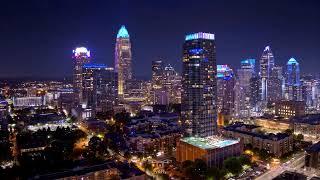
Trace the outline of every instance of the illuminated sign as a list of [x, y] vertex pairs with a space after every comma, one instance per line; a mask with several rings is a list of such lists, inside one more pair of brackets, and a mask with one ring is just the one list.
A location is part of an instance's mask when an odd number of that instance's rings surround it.
[[208, 33], [198, 32], [200, 33], [195, 33], [186, 35], [185, 37], [185, 41], [197, 39], [203, 39], [214, 40], [214, 34]]

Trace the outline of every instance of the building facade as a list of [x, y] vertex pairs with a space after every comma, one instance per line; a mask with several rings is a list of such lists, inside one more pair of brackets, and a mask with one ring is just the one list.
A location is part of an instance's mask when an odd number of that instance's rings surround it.
[[228, 137], [241, 139], [245, 145], [251, 144], [253, 148], [256, 148], [260, 150], [265, 149], [268, 153], [273, 154], [277, 157], [281, 157], [283, 155], [292, 151], [293, 149], [293, 136], [291, 135], [281, 133], [275, 134], [264, 134], [258, 133], [256, 130], [261, 127], [257, 126], [251, 125], [248, 125], [237, 123], [239, 124], [235, 124], [225, 127], [223, 133]]
[[302, 101], [277, 101], [275, 105], [275, 115], [278, 116], [286, 118], [290, 118], [296, 116], [301, 116], [305, 115], [305, 103]]

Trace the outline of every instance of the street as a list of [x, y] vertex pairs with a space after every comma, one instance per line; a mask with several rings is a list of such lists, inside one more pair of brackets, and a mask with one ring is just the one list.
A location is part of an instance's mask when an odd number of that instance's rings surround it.
[[304, 153], [301, 153], [294, 155], [294, 157], [285, 163], [282, 164], [278, 167], [270, 170], [260, 176], [255, 179], [257, 180], [271, 180], [276, 177], [282, 173], [286, 171], [297, 171], [301, 169], [304, 165], [305, 161], [305, 155]]

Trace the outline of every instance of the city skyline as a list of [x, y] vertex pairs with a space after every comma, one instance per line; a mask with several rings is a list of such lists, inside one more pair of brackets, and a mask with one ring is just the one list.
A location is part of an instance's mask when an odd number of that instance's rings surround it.
[[[248, 1], [243, 3], [235, 2], [229, 3], [202, 1], [204, 13], [196, 17], [201, 19], [196, 27], [185, 22], [195, 22], [195, 17], [181, 12], [187, 9], [190, 2], [181, 3], [177, 2], [162, 2], [163, 4], [144, 3], [141, 12], [139, 7], [140, 3], [133, 4], [132, 2], [124, 1], [117, 3], [106, 2], [93, 4], [83, 1], [76, 4], [72, 3], [30, 1], [31, 3], [14, 6], [9, 2], [5, 3], [4, 20], [4, 28], [0, 34], [4, 42], [1, 48], [3, 50], [4, 66], [11, 67], [5, 69], [0, 73], [0, 77], [66, 77], [71, 76], [72, 57], [72, 49], [79, 46], [84, 46], [91, 50], [93, 59], [97, 62], [113, 67], [114, 51], [115, 40], [117, 31], [123, 24], [127, 27], [132, 39], [133, 73], [139, 78], [151, 78], [151, 61], [161, 59], [171, 64], [177, 71], [181, 73], [181, 45], [184, 35], [194, 32], [202, 31], [216, 34], [217, 48], [217, 64], [228, 64], [234, 69], [238, 68], [238, 62], [243, 59], [253, 58], [258, 60], [264, 47], [270, 45], [274, 52], [275, 60], [279, 65], [284, 66], [290, 57], [294, 57], [300, 60], [301, 66], [301, 72], [315, 73], [318, 64], [316, 55], [318, 50], [316, 44], [319, 38], [316, 33], [320, 27], [316, 22], [320, 15], [316, 10], [318, 2], [310, 1], [301, 4], [291, 0], [289, 6], [286, 2], [276, 3], [271, 2], [266, 5]], [[76, 10], [85, 7], [81, 18], [76, 18]], [[262, 23], [270, 18], [270, 23], [276, 27], [265, 27]], [[175, 18], [169, 18], [172, 14], [171, 10], [177, 10]], [[53, 12], [58, 9], [62, 12], [58, 17]], [[150, 17], [144, 17], [143, 13], [154, 14]], [[270, 10], [280, 10], [276, 13], [266, 13]], [[9, 10], [20, 10], [19, 13], [13, 13]], [[34, 66], [41, 63], [41, 69]], [[108, 4], [111, 12], [106, 12]], [[14, 66], [18, 62], [21, 66]], [[61, 19], [61, 15], [67, 17]], [[74, 8], [69, 11], [70, 6]], [[83, 22], [86, 26], [82, 26]]]

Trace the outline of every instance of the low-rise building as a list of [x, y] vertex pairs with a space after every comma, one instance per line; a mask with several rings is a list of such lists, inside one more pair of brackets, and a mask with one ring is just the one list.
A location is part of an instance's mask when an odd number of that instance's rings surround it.
[[319, 138], [320, 136], [320, 114], [309, 114], [311, 115], [307, 115], [293, 118], [292, 120], [294, 125], [294, 133], [297, 134], [302, 134], [302, 135], [314, 138]]
[[179, 115], [172, 113], [167, 113], [165, 114], [160, 114], [149, 117], [135, 118], [128, 123], [125, 128], [128, 133], [129, 140], [128, 141], [129, 145], [133, 151], [141, 152], [149, 154], [152, 152], [157, 152], [161, 151], [162, 152], [171, 154], [173, 150], [176, 146], [176, 141], [180, 139], [182, 134], [182, 126], [178, 123], [179, 119]]
[[293, 123], [290, 122], [282, 119], [278, 119], [265, 117], [258, 117], [260, 118], [256, 118], [254, 122], [256, 123], [254, 124], [263, 128], [278, 131], [284, 131], [288, 129], [293, 129]]
[[279, 157], [293, 150], [293, 136], [288, 134], [283, 133], [271, 134], [273, 133], [268, 134], [264, 134], [260, 132], [259, 131], [259, 126], [250, 125], [246, 125], [241, 123], [237, 123], [232, 125], [231, 125], [224, 128], [224, 132], [223, 132], [227, 137], [238, 138], [242, 140], [245, 145], [251, 144], [253, 148], [256, 148], [260, 150], [264, 149], [265, 150], [269, 153], [273, 154], [278, 157]]
[[306, 167], [315, 169], [320, 171], [320, 140], [318, 143], [314, 144], [308, 148], [306, 149], [306, 153], [307, 153], [305, 158], [306, 166]]
[[188, 137], [180, 139], [177, 143], [176, 159], [179, 163], [188, 160], [193, 161], [197, 159], [201, 159], [205, 161], [208, 167], [222, 167], [223, 161], [229, 157], [236, 156], [240, 156], [243, 151], [243, 146], [242, 142], [238, 139], [228, 139], [218, 136], [211, 136], [206, 138], [196, 137]]
[[289, 118], [297, 116], [301, 116], [305, 115], [305, 102], [301, 101], [277, 101], [275, 105], [275, 115], [278, 116], [283, 117], [288, 119]]

